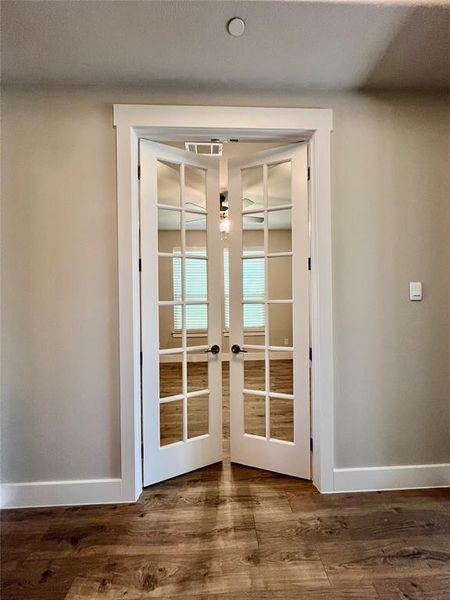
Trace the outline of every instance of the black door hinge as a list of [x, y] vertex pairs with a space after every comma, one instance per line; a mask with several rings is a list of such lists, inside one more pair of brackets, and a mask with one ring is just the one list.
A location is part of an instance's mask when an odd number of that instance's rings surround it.
[[141, 178], [141, 167], [139, 164], [137, 167], [137, 175], [139, 181]]
[[308, 270], [311, 271], [311, 257], [308, 257]]
[[142, 270], [142, 262], [141, 258], [139, 258], [138, 263], [139, 272], [143, 271]]
[[313, 451], [313, 440], [314, 439], [310, 438], [310, 451]]
[[144, 456], [144, 445], [142, 441], [141, 443], [141, 457], [143, 460]]
[[307, 172], [307, 176], [308, 182], [311, 178], [311, 169], [308, 165]]
[[310, 346], [309, 351], [309, 360], [312, 361], [312, 349]]
[[141, 350], [140, 352], [140, 364], [142, 367], [143, 363], [143, 354]]

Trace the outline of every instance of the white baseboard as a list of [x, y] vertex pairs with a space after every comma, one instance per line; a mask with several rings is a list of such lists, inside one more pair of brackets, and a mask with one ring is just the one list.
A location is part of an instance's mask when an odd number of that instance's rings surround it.
[[[7, 483], [0, 486], [1, 501], [0, 508], [21, 508], [118, 503], [133, 501], [124, 499], [122, 479], [99, 479], [93, 480], [50, 481], [22, 483]], [[334, 469], [334, 492], [355, 492], [446, 487], [450, 487], [450, 463], [446, 464], [414, 465], [359, 468]]]
[[450, 487], [450, 464], [413, 465], [390, 466], [359, 468], [334, 469], [334, 492], [355, 492], [389, 490], [413, 489], [443, 487]]
[[115, 503], [126, 502], [123, 498], [122, 479], [97, 479], [92, 480], [45, 481], [41, 482], [17, 483], [5, 483], [0, 486], [1, 500], [0, 507], [5, 508], [20, 508], [75, 505]]

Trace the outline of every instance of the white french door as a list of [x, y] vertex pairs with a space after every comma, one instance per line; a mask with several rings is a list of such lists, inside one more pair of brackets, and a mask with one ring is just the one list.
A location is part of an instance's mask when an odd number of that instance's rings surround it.
[[141, 303], [142, 360], [143, 481], [146, 486], [222, 460], [222, 391], [221, 384], [222, 280], [222, 263], [219, 225], [219, 164], [217, 158], [205, 157], [141, 139], [140, 143]]
[[[309, 255], [307, 157], [307, 144], [301, 143], [229, 160], [230, 261], [230, 348], [231, 461], [302, 478], [310, 478], [309, 309], [308, 291], [309, 283], [308, 259]], [[252, 261], [259, 261], [260, 269], [252, 268]], [[257, 280], [249, 275], [262, 272]]]

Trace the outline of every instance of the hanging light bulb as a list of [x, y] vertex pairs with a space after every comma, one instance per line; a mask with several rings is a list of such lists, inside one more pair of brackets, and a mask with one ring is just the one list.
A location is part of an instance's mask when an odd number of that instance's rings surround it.
[[230, 221], [225, 211], [221, 215], [219, 227], [220, 229], [221, 239], [227, 239], [230, 229]]

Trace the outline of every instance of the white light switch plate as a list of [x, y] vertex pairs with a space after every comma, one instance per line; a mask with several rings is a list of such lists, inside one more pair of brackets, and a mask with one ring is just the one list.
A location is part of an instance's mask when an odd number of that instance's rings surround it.
[[422, 299], [422, 282], [410, 282], [410, 300], [413, 301], [421, 301]]

